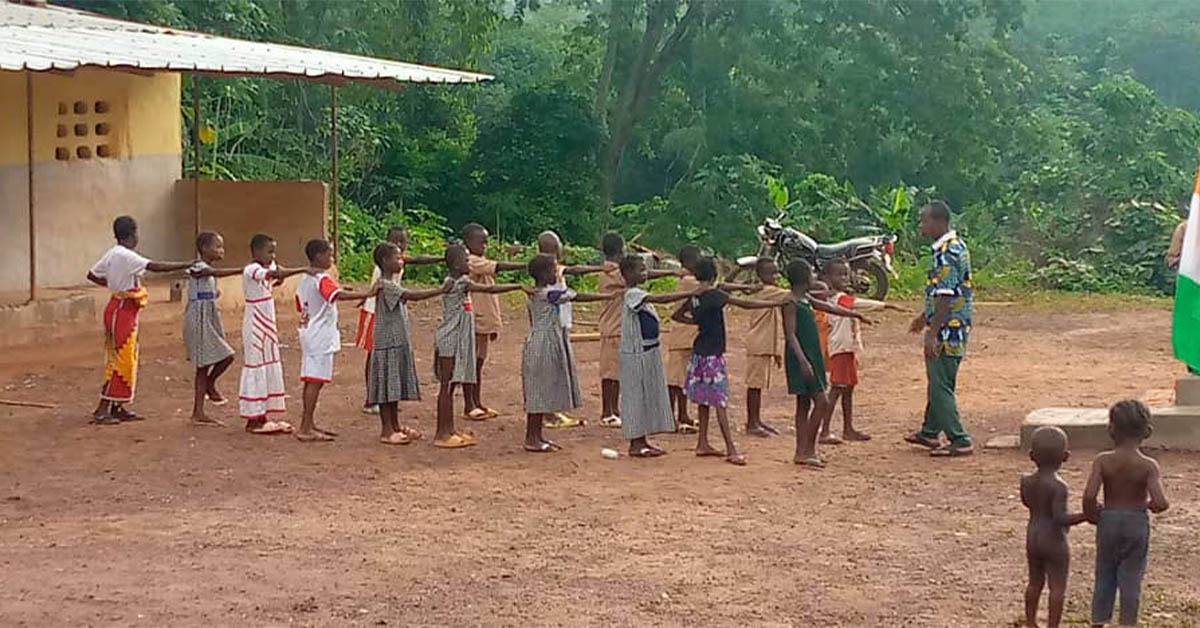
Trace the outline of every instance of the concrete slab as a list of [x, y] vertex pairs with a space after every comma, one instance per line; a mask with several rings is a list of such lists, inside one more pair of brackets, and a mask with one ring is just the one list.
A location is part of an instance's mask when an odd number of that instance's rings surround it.
[[1180, 377], [1176, 380], [1175, 391], [1175, 405], [1180, 406], [1200, 406], [1200, 376], [1188, 374]]
[[[1068, 434], [1071, 450], [1103, 450], [1112, 446], [1107, 429], [1108, 416], [1107, 409], [1083, 408], [1043, 408], [1030, 412], [1021, 426], [1020, 445], [1023, 450], [1029, 450], [1033, 430], [1045, 425], [1053, 425], [1061, 428]], [[1200, 406], [1169, 406], [1152, 409], [1154, 433], [1146, 443], [1146, 447], [1196, 451], [1200, 451]]]

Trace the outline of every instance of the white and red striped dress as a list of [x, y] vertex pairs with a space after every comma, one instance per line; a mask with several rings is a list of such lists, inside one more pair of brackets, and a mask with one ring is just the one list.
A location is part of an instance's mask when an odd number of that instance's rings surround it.
[[285, 389], [274, 303], [268, 269], [256, 261], [244, 267], [242, 279], [245, 302], [242, 336], [244, 359], [239, 392], [240, 415], [247, 420], [265, 420], [269, 413], [280, 413], [285, 411]]

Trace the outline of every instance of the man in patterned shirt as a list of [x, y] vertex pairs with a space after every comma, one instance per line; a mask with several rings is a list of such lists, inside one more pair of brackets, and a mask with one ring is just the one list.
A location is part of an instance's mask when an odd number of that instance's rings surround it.
[[[927, 402], [923, 426], [904, 439], [908, 442], [929, 448], [934, 456], [965, 456], [974, 453], [972, 441], [962, 425], [955, 397], [957, 373], [965, 353], [972, 320], [972, 291], [970, 257], [966, 245], [950, 227], [950, 209], [944, 201], [936, 200], [922, 208], [920, 215], [921, 234], [933, 240], [931, 266], [925, 291], [925, 310], [913, 320], [909, 330], [916, 334], [924, 330], [924, 352], [927, 374]], [[939, 438], [943, 431], [950, 442], [943, 446]]]

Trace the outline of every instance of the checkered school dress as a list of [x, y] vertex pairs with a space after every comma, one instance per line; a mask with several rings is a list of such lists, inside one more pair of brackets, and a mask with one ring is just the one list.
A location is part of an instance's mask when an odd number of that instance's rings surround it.
[[570, 301], [575, 295], [574, 291], [546, 286], [538, 289], [529, 300], [530, 331], [523, 350], [522, 370], [525, 411], [530, 414], [551, 413], [576, 409], [582, 405], [582, 396], [566, 330], [562, 326], [559, 305]]
[[368, 373], [368, 387], [367, 402], [372, 405], [420, 399], [419, 384], [410, 336], [407, 306], [402, 298], [403, 290], [399, 284], [389, 280], [381, 280], [381, 290], [376, 300], [373, 336], [373, 343]]
[[442, 296], [443, 316], [435, 335], [435, 351], [434, 370], [437, 375], [438, 357], [451, 357], [455, 359], [454, 368], [450, 378], [451, 383], [476, 384], [475, 322], [470, 294], [468, 290], [469, 277], [465, 275], [456, 279], [450, 291]]
[[660, 344], [659, 319], [652, 306], [644, 302], [649, 294], [640, 287], [626, 289], [623, 298], [620, 355], [620, 409], [622, 435], [629, 440], [659, 433], [673, 432], [676, 427], [670, 404]]
[[[183, 328], [183, 338], [187, 351], [188, 359], [197, 368], [213, 365], [234, 355], [234, 351], [226, 341], [217, 301], [217, 292], [216, 279], [210, 275], [206, 277], [191, 277], [188, 281], [188, 299], [184, 315]], [[211, 269], [210, 265], [201, 261], [194, 264], [192, 270]]]

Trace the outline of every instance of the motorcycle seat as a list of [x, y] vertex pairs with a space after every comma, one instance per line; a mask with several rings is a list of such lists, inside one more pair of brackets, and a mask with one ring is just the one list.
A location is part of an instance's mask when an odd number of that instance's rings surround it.
[[859, 248], [864, 247], [868, 247], [874, 244], [876, 238], [870, 237], [860, 237], [854, 238], [830, 245], [817, 244], [817, 256], [821, 259], [830, 259], [838, 257], [844, 257], [852, 253]]

